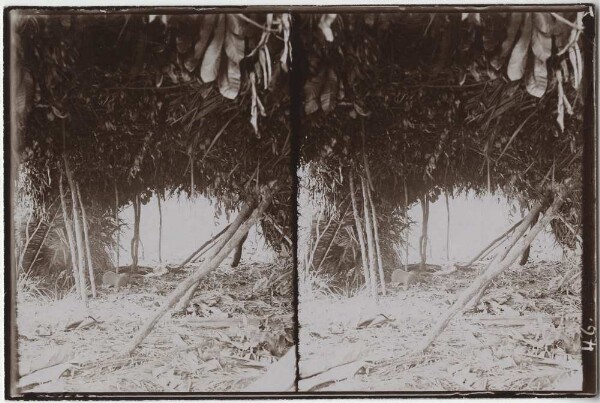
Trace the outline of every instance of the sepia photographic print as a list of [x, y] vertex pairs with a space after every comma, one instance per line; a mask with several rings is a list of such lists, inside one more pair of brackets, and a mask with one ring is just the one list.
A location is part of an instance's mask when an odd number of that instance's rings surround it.
[[[284, 392], [294, 388], [295, 370], [292, 246], [293, 211], [288, 88], [290, 16], [286, 14], [182, 13], [150, 15], [150, 10], [132, 10], [128, 12], [13, 10], [9, 14], [11, 27], [12, 142], [13, 287], [14, 391], [23, 393], [172, 392]], [[277, 374], [268, 371], [273, 363], [280, 363]]]
[[597, 396], [596, 115], [596, 7], [590, 4], [553, 6], [253, 7], [5, 8], [5, 346], [7, 399], [144, 398], [257, 398], [407, 396]]
[[[487, 12], [389, 13], [341, 13], [336, 16], [302, 15], [294, 27], [301, 32], [304, 69], [304, 111], [299, 170], [299, 347], [300, 391], [581, 391], [583, 379], [582, 352], [589, 347], [580, 328], [596, 324], [593, 317], [582, 317], [581, 293], [583, 202], [582, 190], [584, 136], [594, 137], [590, 126], [585, 127], [584, 108], [594, 92], [583, 54], [592, 50], [593, 39], [571, 31], [584, 29], [587, 11], [534, 9], [525, 11], [507, 9]], [[595, 265], [585, 267], [592, 279]]]

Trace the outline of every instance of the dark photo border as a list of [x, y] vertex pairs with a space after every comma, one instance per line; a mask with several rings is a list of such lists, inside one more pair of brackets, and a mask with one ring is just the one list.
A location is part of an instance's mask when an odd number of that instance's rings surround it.
[[[5, 214], [4, 231], [5, 333], [5, 399], [10, 400], [95, 400], [116, 399], [120, 400], [195, 399], [273, 399], [336, 398], [449, 397], [590, 397], [598, 395], [598, 352], [597, 269], [598, 257], [597, 242], [598, 218], [597, 214], [598, 182], [597, 172], [598, 162], [597, 110], [598, 94], [597, 72], [598, 48], [596, 44], [598, 9], [593, 3], [554, 5], [462, 5], [426, 6], [414, 5], [392, 6], [283, 6], [197, 7], [29, 7], [13, 6], [4, 8], [4, 181], [4, 210]], [[16, 369], [17, 355], [16, 309], [13, 228], [13, 179], [16, 173], [12, 155], [12, 138], [15, 128], [11, 121], [11, 29], [10, 12], [15, 11], [54, 13], [58, 14], [103, 13], [107, 12], [126, 13], [181, 14], [215, 12], [291, 12], [294, 21], [302, 13], [333, 13], [444, 12], [484, 12], [540, 10], [571, 11], [591, 8], [594, 12], [594, 18], [585, 18], [584, 42], [584, 73], [588, 77], [583, 81], [593, 83], [593, 90], [587, 90], [584, 109], [583, 196], [583, 220], [582, 325], [581, 341], [582, 345], [583, 387], [582, 392], [504, 391], [459, 392], [319, 392], [259, 393], [224, 392], [214, 393], [24, 393], [16, 396], [17, 373]], [[303, 92], [299, 73], [292, 68], [290, 75], [290, 122], [292, 133], [292, 151], [290, 168], [293, 180], [292, 198], [297, 196], [299, 183], [296, 174], [299, 163], [300, 135], [302, 131], [303, 103]], [[298, 258], [296, 247], [293, 254], [294, 270], [293, 302], [296, 308], [294, 313], [295, 327], [296, 355], [298, 359]], [[298, 211], [295, 205], [293, 235], [292, 240], [297, 245], [297, 223]], [[291, 44], [299, 43], [299, 38], [292, 25]], [[296, 365], [296, 387], [299, 372]], [[593, 350], [585, 350], [586, 346], [592, 346]], [[293, 45], [294, 52], [300, 48]]]

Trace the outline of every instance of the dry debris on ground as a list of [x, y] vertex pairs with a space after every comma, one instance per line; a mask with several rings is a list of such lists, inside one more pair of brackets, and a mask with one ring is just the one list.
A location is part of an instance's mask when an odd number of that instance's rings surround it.
[[[477, 270], [459, 270], [449, 275], [439, 276], [423, 273], [420, 282], [407, 290], [400, 288], [393, 289], [375, 306], [368, 297], [361, 295], [351, 298], [337, 298], [333, 295], [307, 300], [300, 299], [299, 311], [300, 329], [300, 368], [315, 359], [325, 357], [333, 364], [321, 372], [322, 381], [314, 382], [309, 373], [300, 383], [300, 390], [373, 391], [564, 390], [580, 390], [582, 378], [580, 341], [580, 299], [578, 282], [556, 289], [554, 280], [568, 272], [569, 268], [564, 263], [544, 261], [510, 269], [492, 284], [479, 303], [461, 317], [455, 318], [426, 354], [414, 354], [414, 349], [432, 324], [453, 302], [456, 295], [477, 276]], [[337, 346], [344, 346], [344, 351], [361, 352], [351, 360], [335, 360]], [[341, 374], [322, 375], [350, 362], [359, 363]]]
[[84, 314], [80, 307], [81, 303], [73, 293], [59, 301], [19, 298], [17, 315], [20, 386], [24, 392], [189, 392], [240, 391], [262, 375], [272, 362], [276, 361], [293, 345], [293, 313], [291, 283], [287, 278], [292, 276], [289, 264], [243, 264], [234, 269], [221, 267], [205, 278], [185, 312], [177, 312], [160, 322], [136, 352], [129, 358], [118, 354], [149, 314], [159, 306], [170, 292], [193, 266], [187, 266], [185, 270], [171, 271], [161, 276], [136, 276], [133, 284], [116, 292], [112, 289], [102, 290], [99, 298], [90, 300], [90, 310]]

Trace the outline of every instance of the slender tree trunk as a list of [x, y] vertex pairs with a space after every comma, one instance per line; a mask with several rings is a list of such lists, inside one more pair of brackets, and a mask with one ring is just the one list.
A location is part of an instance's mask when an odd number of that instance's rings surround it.
[[363, 152], [364, 161], [365, 165], [365, 170], [367, 177], [368, 184], [367, 189], [368, 199], [372, 214], [373, 220], [374, 237], [375, 243], [377, 261], [378, 275], [379, 273], [381, 291], [384, 296], [386, 295], [386, 288], [384, 271], [380, 246], [380, 241], [378, 227], [378, 223], [375, 204], [373, 202], [372, 194], [371, 190], [375, 188], [374, 187], [370, 173], [368, 161], [365, 153]]
[[[33, 218], [34, 213], [32, 209], [28, 215], [27, 222], [25, 226], [25, 233], [26, 241], [25, 245], [24, 250], [26, 250], [30, 239], [31, 239], [29, 232], [29, 227]], [[41, 219], [38, 224], [38, 228], [41, 223]], [[34, 232], [34, 233], [37, 232], [37, 227]]]
[[365, 221], [365, 229], [367, 241], [367, 250], [369, 266], [369, 270], [371, 281], [371, 291], [375, 298], [378, 296], [377, 286], [377, 275], [375, 266], [376, 264], [374, 240], [373, 233], [373, 229], [370, 216], [368, 204], [368, 198], [365, 179], [361, 175], [361, 182], [363, 201], [363, 206]]
[[156, 312], [152, 314], [148, 320], [140, 329], [126, 348], [124, 352], [127, 355], [132, 353], [146, 337], [151, 331], [160, 318], [173, 307], [189, 289], [195, 286], [200, 280], [217, 267], [221, 263], [248, 232], [251, 227], [257, 223], [271, 203], [273, 197], [271, 191], [264, 191], [261, 201], [256, 209], [252, 213], [248, 219], [244, 221], [230, 237], [226, 239], [226, 243], [215, 256], [203, 263], [191, 276], [184, 280], [172, 291], [167, 300]]
[[139, 262], [139, 250], [141, 242], [140, 234], [141, 212], [142, 205], [141, 202], [141, 196], [138, 194], [136, 198], [137, 200], [137, 215], [135, 225], [136, 223], [136, 255], [137, 259], [136, 264], [136, 269]]
[[361, 256], [363, 267], [363, 275], [365, 279], [365, 284], [370, 293], [372, 289], [371, 284], [371, 278], [369, 272], [364, 234], [358, 210], [355, 192], [352, 169], [350, 171], [349, 175], [349, 179], [350, 193], [352, 202], [354, 219], [357, 231], [358, 239], [361, 251]]
[[379, 274], [381, 291], [384, 296], [387, 295], [384, 270], [380, 245], [380, 241], [378, 228], [376, 211], [369, 192], [369, 203], [371, 203], [374, 228], [374, 234], [376, 251], [378, 274]]
[[405, 201], [404, 216], [406, 223], [406, 228], [405, 251], [405, 272], [408, 272], [409, 246], [409, 238], [410, 232], [408, 222], [408, 212], [409, 208], [408, 203], [408, 193], [406, 181], [406, 177], [404, 177], [404, 195]]
[[449, 199], [448, 194], [449, 193], [445, 192], [445, 199], [447, 215], [446, 239], [446, 261], [449, 262], [450, 260], [449, 255], [450, 257], [450, 252], [449, 254], [450, 248], [450, 214]]
[[141, 216], [141, 199], [139, 194], [136, 194], [133, 202], [134, 212], [134, 233], [131, 242], [132, 267], [131, 271], [133, 272], [137, 271], [138, 264], [140, 235], [139, 231]]
[[82, 231], [79, 219], [79, 206], [75, 181], [71, 170], [70, 169], [66, 155], [63, 154], [63, 159], [65, 167], [65, 170], [71, 193], [73, 221], [74, 222], [75, 236], [76, 243], [79, 279], [81, 287], [81, 297], [85, 307], [88, 307], [87, 291], [87, 287], [85, 279], [85, 271], [83, 240]]
[[88, 222], [83, 201], [78, 184], [76, 186], [77, 191], [77, 195], [81, 208], [83, 227], [83, 232], [85, 244], [85, 249], [87, 261], [88, 272], [90, 280], [91, 288], [93, 297], [96, 298], [96, 288], [94, 271], [91, 253], [90, 239], [89, 238]]
[[161, 197], [160, 193], [157, 192], [157, 198], [159, 217], [159, 233], [158, 246], [159, 264], [162, 265], [162, 215], [161, 200], [160, 202]]
[[529, 213], [518, 230], [513, 235], [505, 250], [497, 255], [496, 257], [477, 279], [471, 283], [469, 287], [463, 291], [456, 301], [436, 323], [432, 328], [422, 344], [417, 351], [421, 352], [427, 349], [445, 328], [453, 317], [467, 306], [474, 297], [481, 297], [482, 291], [489, 286], [490, 282], [510, 266], [524, 251], [531, 243], [541, 230], [547, 226], [556, 216], [564, 200], [565, 194], [562, 190], [555, 198], [550, 208], [548, 208], [542, 220], [535, 224], [518, 248], [513, 247], [522, 237], [525, 231], [533, 221], [536, 214], [542, 209], [542, 204], [538, 203]]
[[[137, 200], [137, 216], [135, 221], [136, 241], [136, 269], [139, 262], [139, 252], [140, 246], [144, 247], [141, 244], [140, 232], [141, 212], [141, 196], [138, 194], [136, 198]], [[143, 255], [143, 249], [142, 250], [142, 257]]]
[[386, 290], [385, 277], [382, 258], [377, 220], [377, 217], [375, 207], [372, 202], [370, 192], [369, 193], [369, 203], [371, 204], [373, 220], [374, 230], [374, 236], [376, 252], [378, 273], [379, 274], [381, 291], [384, 296], [387, 294]]
[[119, 213], [119, 198], [117, 185], [115, 180], [114, 184], [115, 196], [115, 222], [117, 230], [116, 239], [116, 263], [115, 272], [119, 275], [120, 251], [120, 236]]
[[[369, 273], [371, 281], [371, 292], [375, 301], [378, 301], [377, 280], [377, 276], [375, 267], [376, 263], [374, 243], [373, 229], [370, 217], [368, 202], [368, 193], [366, 189], [365, 179], [364, 176], [360, 175], [363, 200], [364, 219], [367, 244], [367, 250], [369, 266]], [[362, 147], [362, 151], [365, 168], [368, 171], [367, 159], [365, 150], [366, 146], [366, 139], [364, 119], [360, 116]]]
[[137, 267], [137, 250], [136, 246], [137, 246], [136, 232], [137, 210], [137, 196], [135, 196], [132, 204], [134, 211], [134, 223], [133, 234], [130, 243], [130, 251], [132, 260], [131, 271], [135, 271]]
[[190, 193], [192, 198], [193, 198], [195, 193], [194, 178], [194, 160], [192, 155], [190, 152]]
[[429, 205], [429, 198], [425, 194], [421, 200], [422, 210], [422, 232], [419, 243], [420, 247], [420, 254], [421, 260], [420, 264], [421, 270], [424, 270], [426, 266], [427, 253], [428, 231]]
[[79, 270], [77, 264], [77, 257], [74, 238], [73, 229], [69, 215], [67, 209], [66, 199], [65, 192], [63, 184], [63, 180], [62, 169], [60, 171], [59, 185], [59, 189], [62, 209], [63, 219], [64, 224], [68, 242], [71, 259], [72, 269], [74, 281], [76, 288], [77, 292], [81, 295], [81, 287], [79, 279]]

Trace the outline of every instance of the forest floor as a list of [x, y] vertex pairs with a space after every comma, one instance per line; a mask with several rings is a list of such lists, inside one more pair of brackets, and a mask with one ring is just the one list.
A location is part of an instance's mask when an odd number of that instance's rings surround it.
[[[582, 374], [581, 352], [579, 343], [581, 307], [579, 278], [555, 291], [557, 282], [569, 269], [565, 263], [540, 261], [510, 268], [492, 283], [477, 306], [454, 318], [426, 353], [414, 353], [432, 325], [451, 305], [457, 295], [477, 277], [478, 268], [458, 271], [447, 275], [422, 274], [421, 281], [407, 289], [393, 288], [375, 305], [364, 295], [348, 298], [330, 294], [309, 300], [300, 295], [299, 320], [302, 325], [299, 333], [300, 375], [300, 391], [434, 391], [581, 390]], [[329, 375], [324, 367], [315, 364], [319, 361], [329, 363]]]
[[149, 316], [166, 300], [167, 296], [195, 266], [191, 265], [184, 270], [172, 270], [160, 277], [136, 276], [126, 289], [100, 289], [98, 298], [89, 300], [89, 312], [83, 312], [79, 298], [72, 293], [60, 301], [46, 298], [19, 297], [17, 305], [19, 373], [24, 375], [19, 382], [22, 392], [201, 392], [240, 391], [266, 372], [266, 368], [284, 354], [293, 344], [292, 272], [288, 264], [255, 264], [242, 264], [234, 269], [223, 266], [210, 273], [200, 286], [186, 311], [165, 316], [131, 356], [124, 358], [118, 355]]

